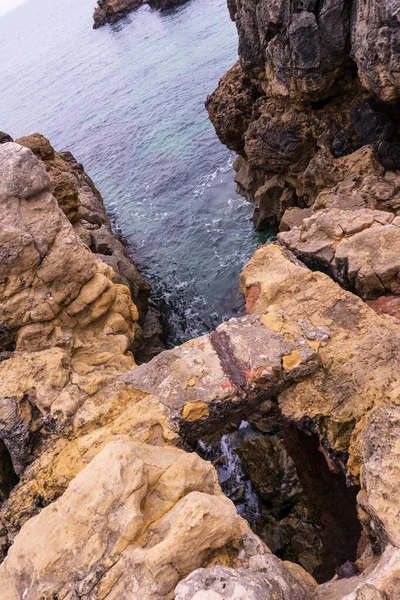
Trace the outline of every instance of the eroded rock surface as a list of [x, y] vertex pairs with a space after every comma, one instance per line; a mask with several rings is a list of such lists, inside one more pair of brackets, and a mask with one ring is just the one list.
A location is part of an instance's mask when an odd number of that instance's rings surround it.
[[305, 218], [300, 225], [278, 235], [278, 240], [305, 263], [329, 273], [344, 286], [357, 292], [362, 298], [371, 299], [387, 294], [395, 295], [400, 293], [400, 282], [398, 278], [400, 267], [398, 252], [400, 245], [400, 220], [391, 213], [366, 209], [350, 210], [332, 209], [317, 210], [310, 218]]
[[[222, 495], [213, 467], [194, 454], [130, 442], [111, 442], [74, 479], [60, 498], [23, 526], [0, 569], [0, 582], [3, 600], [39, 600], [44, 597], [129, 598], [139, 597], [148, 600], [173, 597], [173, 590], [180, 579], [199, 566], [216, 561], [229, 563], [228, 550], [234, 552], [249, 527], [237, 514], [234, 505]], [[37, 552], [39, 538], [47, 541]]]
[[279, 223], [285, 209], [291, 206], [306, 207], [312, 205], [320, 192], [328, 191], [348, 179], [347, 185], [366, 190], [362, 180], [369, 176], [387, 178], [384, 202], [392, 205], [387, 196], [389, 186], [398, 186], [399, 182], [396, 172], [400, 167], [399, 98], [400, 51], [398, 42], [400, 26], [398, 2], [392, 0], [360, 2], [345, 0], [253, 2], [249, 0], [233, 0], [228, 2], [229, 12], [237, 27], [239, 40], [239, 62], [223, 76], [216, 91], [208, 99], [206, 105], [212, 122], [221, 141], [240, 155], [234, 166], [237, 174], [238, 191], [256, 205], [255, 222], [260, 229]]
[[[213, 467], [196, 455], [171, 446], [188, 447], [200, 438], [273, 404], [302, 436], [312, 433], [329, 468], [359, 482], [358, 510], [368, 555], [357, 556], [357, 569], [362, 570], [345, 589], [341, 579], [327, 584], [338, 599], [350, 593], [359, 600], [369, 592], [395, 599], [398, 558], [398, 391], [397, 367], [400, 353], [400, 325], [395, 318], [381, 316], [322, 273], [313, 273], [278, 244], [260, 248], [244, 271], [241, 280], [249, 315], [223, 324], [212, 333], [160, 354], [149, 363], [136, 367], [130, 350], [135, 344], [139, 314], [128, 287], [116, 282], [115, 272], [90, 251], [74, 227], [81, 206], [68, 219], [52, 193], [54, 182], [42, 164], [27, 147], [8, 142], [0, 145], [0, 199], [3, 217], [0, 248], [2, 255], [1, 291], [0, 430], [2, 466], [0, 473], [0, 545], [1, 549], [0, 586], [7, 600], [85, 597], [92, 600], [141, 597], [147, 600], [171, 600], [177, 598], [228, 598], [262, 594], [269, 598], [315, 600], [320, 588], [301, 567], [275, 558], [238, 515], [232, 502], [222, 495]], [[266, 450], [278, 480], [260, 481], [260, 493], [284, 505], [303, 493], [305, 479], [293, 453], [289, 461], [280, 440]]]
[[150, 286], [138, 272], [136, 266], [129, 257], [123, 244], [113, 233], [109, 217], [106, 212], [102, 198], [93, 182], [70, 152], [56, 152], [46, 138], [40, 134], [34, 134], [15, 140], [21, 145], [30, 149], [43, 164], [49, 176], [51, 184], [51, 192], [56, 199], [60, 207], [73, 225], [74, 230], [95, 255], [108, 265], [112, 267], [117, 276], [117, 282], [129, 287], [134, 301], [138, 308], [142, 322], [146, 316], [147, 308], [147, 302], [150, 291]]
[[399, 359], [400, 343], [398, 322], [390, 317], [379, 316], [360, 299], [342, 289], [326, 275], [320, 272], [312, 272], [277, 244], [270, 244], [260, 248], [242, 272], [241, 287], [247, 298], [247, 312], [259, 314], [268, 327], [281, 333], [300, 331], [318, 350], [323, 368], [279, 396], [279, 403], [284, 414], [314, 431], [318, 431], [327, 449], [333, 451], [332, 457], [340, 464], [350, 451], [347, 467], [354, 476], [358, 476], [360, 464], [360, 430], [366, 423], [373, 409], [385, 404], [398, 403], [398, 385], [395, 365]]

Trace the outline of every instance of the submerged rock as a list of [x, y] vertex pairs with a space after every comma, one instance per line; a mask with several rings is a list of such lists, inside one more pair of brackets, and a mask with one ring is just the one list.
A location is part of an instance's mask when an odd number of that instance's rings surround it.
[[98, 6], [95, 8], [93, 17], [94, 21], [93, 28], [96, 29], [108, 23], [114, 23], [142, 5], [145, 4], [156, 10], [165, 10], [182, 4], [188, 0], [98, 0]]

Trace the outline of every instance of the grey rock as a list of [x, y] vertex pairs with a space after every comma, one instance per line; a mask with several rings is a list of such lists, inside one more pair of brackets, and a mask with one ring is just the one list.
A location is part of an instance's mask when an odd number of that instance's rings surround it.
[[38, 159], [34, 156], [30, 150], [12, 142], [7, 142], [0, 145], [0, 195], [18, 197], [24, 199], [30, 198], [50, 189], [50, 181], [48, 176]]
[[310, 600], [315, 597], [313, 591], [291, 573], [280, 560], [271, 554], [252, 557], [249, 562], [249, 568], [240, 568], [235, 569], [219, 566], [208, 569], [198, 569], [194, 571], [176, 587], [175, 600]]

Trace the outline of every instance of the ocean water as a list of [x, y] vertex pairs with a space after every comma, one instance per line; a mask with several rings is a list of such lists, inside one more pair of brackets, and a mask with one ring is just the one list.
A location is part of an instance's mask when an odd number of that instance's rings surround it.
[[95, 0], [29, 0], [13, 11], [0, 17], [0, 129], [16, 138], [37, 131], [47, 136], [57, 150], [70, 150], [85, 167], [102, 194], [108, 211], [141, 271], [153, 286], [153, 299], [161, 310], [168, 346], [175, 345], [208, 331], [224, 320], [243, 312], [243, 301], [238, 290], [239, 272], [257, 246], [268, 238], [268, 233], [257, 234], [250, 219], [253, 208], [236, 194], [232, 166], [234, 157], [217, 139], [204, 107], [206, 96], [216, 87], [219, 77], [237, 60], [237, 34], [226, 7], [226, 0], [191, 0], [181, 7], [162, 13], [143, 7], [115, 25], [92, 30], [92, 16]]

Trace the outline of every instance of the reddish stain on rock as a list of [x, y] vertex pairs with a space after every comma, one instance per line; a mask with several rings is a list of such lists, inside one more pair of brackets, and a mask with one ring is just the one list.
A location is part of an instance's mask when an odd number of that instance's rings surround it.
[[245, 306], [246, 314], [250, 314], [252, 312], [254, 305], [260, 296], [261, 288], [259, 284], [254, 284], [248, 288], [246, 296], [246, 304]]
[[379, 314], [388, 314], [399, 319], [400, 319], [400, 296], [390, 295], [392, 296], [382, 296], [375, 300], [367, 301], [366, 303]]

